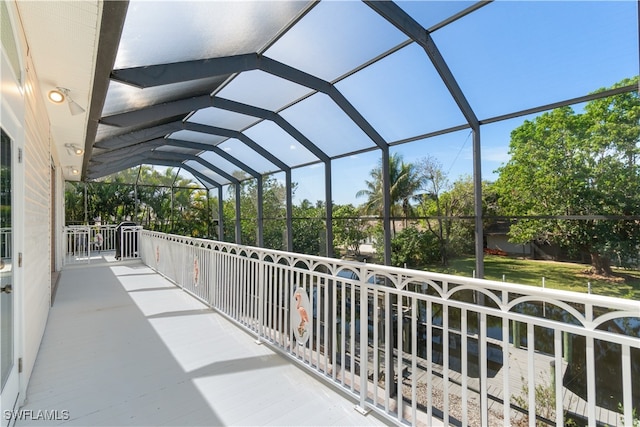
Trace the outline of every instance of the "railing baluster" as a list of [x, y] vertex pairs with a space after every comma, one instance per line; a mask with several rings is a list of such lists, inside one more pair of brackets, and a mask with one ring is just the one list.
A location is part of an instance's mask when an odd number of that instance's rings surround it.
[[555, 397], [556, 425], [560, 426], [564, 425], [563, 393], [562, 392], [563, 388], [562, 365], [562, 330], [558, 329], [554, 329], [554, 368], [553, 377], [555, 381]]
[[360, 361], [359, 366], [360, 367], [359, 374], [360, 378], [359, 391], [360, 399], [359, 404], [359, 408], [362, 412], [366, 412], [367, 387], [368, 375], [368, 296], [368, 291], [366, 288], [366, 284], [362, 283], [360, 290], [360, 308], [359, 312], [360, 324], [360, 348], [359, 357]]
[[248, 258], [244, 256], [240, 256], [241, 270], [241, 274], [239, 283], [240, 297], [239, 301], [240, 305], [239, 309], [240, 317], [245, 324], [250, 329], [252, 329], [252, 323], [251, 314], [249, 307], [251, 296], [251, 291], [253, 287], [249, 282], [250, 262]]
[[[555, 424], [564, 424], [564, 410], [576, 412], [578, 407], [574, 402], [565, 408], [562, 393], [571, 393], [574, 401], [581, 400], [589, 425], [604, 424], [620, 416], [625, 424], [633, 424], [635, 353], [640, 347], [637, 337], [624, 332], [625, 318], [638, 318], [640, 302], [460, 277], [329, 259], [169, 235], [132, 228], [122, 235], [120, 248], [124, 255], [131, 252], [169, 279], [264, 341], [283, 350], [293, 362], [332, 381], [358, 399], [361, 408], [367, 405], [392, 420], [405, 424], [434, 424], [436, 415], [446, 423], [459, 421], [464, 426], [474, 424], [477, 410], [482, 425], [493, 423], [500, 416], [489, 410], [490, 399], [495, 400], [502, 394], [504, 424], [510, 424], [523, 414], [510, 408], [511, 397], [520, 391], [520, 384], [511, 382], [510, 372], [526, 369], [524, 399], [530, 426], [537, 425], [535, 389], [543, 362], [556, 362], [551, 374], [555, 381]], [[602, 359], [596, 359], [601, 343], [620, 356], [615, 377], [621, 377], [618, 398], [624, 408], [620, 415], [599, 406], [604, 388], [594, 374], [602, 369]], [[307, 344], [297, 346], [291, 321], [292, 293], [297, 285], [305, 289], [312, 303], [315, 332]], [[104, 250], [112, 244], [116, 229], [65, 228], [64, 237], [69, 256], [64, 262], [83, 262], [97, 233], [102, 233]], [[573, 363], [582, 363], [581, 349], [571, 350], [578, 342], [585, 342], [586, 401], [562, 383]], [[535, 345], [536, 335], [553, 329], [553, 349]], [[457, 367], [451, 358], [458, 357], [460, 353], [460, 379], [462, 407], [451, 395], [457, 388]], [[482, 303], [464, 300], [463, 293], [480, 291], [485, 297]], [[407, 387], [411, 401], [402, 402], [405, 367], [411, 370]], [[478, 381], [469, 377], [469, 363], [477, 359], [479, 367]], [[520, 347], [519, 325], [526, 325], [526, 349]], [[529, 308], [544, 304], [547, 316], [535, 316]], [[478, 316], [477, 354], [472, 353], [475, 340], [472, 321]], [[368, 277], [384, 277], [389, 287], [366, 281]], [[357, 277], [337, 277], [329, 272], [352, 271]], [[496, 355], [503, 358], [495, 378], [493, 370]], [[480, 407], [476, 408], [475, 383], [479, 383]], [[422, 283], [422, 293], [416, 292], [414, 283]], [[195, 278], [196, 259], [200, 274]], [[460, 335], [460, 349], [454, 349]]]
[[412, 425], [417, 425], [417, 373], [417, 348], [418, 344], [417, 340], [418, 334], [417, 319], [418, 309], [417, 311], [418, 300], [414, 295], [411, 300], [411, 372], [410, 376], [411, 380], [411, 413]]
[[218, 254], [211, 249], [207, 249], [208, 257], [208, 265], [209, 273], [207, 276], [208, 278], [206, 284], [208, 291], [208, 299], [207, 299], [209, 306], [216, 308], [216, 287], [217, 283], [216, 279], [216, 269], [217, 271], [216, 255]]
[[443, 323], [442, 328], [442, 337], [443, 377], [443, 418], [445, 425], [450, 424], [449, 390], [450, 384], [449, 359], [450, 358], [449, 351], [449, 309], [448, 305], [443, 304], [442, 313], [443, 311], [442, 320]]
[[270, 277], [275, 278], [276, 279], [274, 284], [272, 279], [270, 282], [271, 286], [269, 288], [274, 290], [277, 294], [273, 297], [276, 303], [273, 307], [277, 307], [277, 311], [275, 313], [277, 325], [277, 339], [281, 348], [286, 348], [285, 333], [285, 312], [284, 297], [285, 293], [284, 284], [281, 279], [281, 272], [271, 264], [270, 269], [271, 273]]
[[315, 316], [312, 315], [316, 332], [312, 340], [314, 344], [312, 347], [312, 355], [315, 347], [315, 353], [316, 357], [315, 362], [315, 366], [317, 370], [321, 370], [321, 333], [322, 335], [321, 326], [320, 299], [321, 299], [320, 283], [320, 279], [314, 275], [312, 277], [312, 282], [310, 287], [311, 291], [310, 299], [311, 298], [312, 311]]
[[[334, 282], [331, 290], [332, 296], [331, 312], [332, 312], [331, 320], [333, 321], [331, 329], [331, 376], [334, 381], [338, 381], [338, 362], [336, 352], [338, 348], [338, 329], [336, 323], [338, 319], [338, 286], [337, 282]], [[342, 362], [344, 365], [344, 358]]]
[[596, 427], [596, 398], [595, 365], [594, 342], [594, 338], [591, 336], [586, 336], [586, 365], [587, 387], [587, 403], [588, 425], [591, 427]]
[[389, 414], [390, 408], [390, 394], [391, 388], [390, 386], [392, 379], [390, 374], [393, 372], [393, 363], [392, 361], [393, 347], [389, 345], [391, 342], [391, 329], [390, 325], [392, 324], [391, 320], [393, 316], [393, 308], [390, 302], [390, 293], [385, 291], [384, 295], [385, 301], [384, 305], [385, 309], [385, 317], [384, 321], [385, 329], [385, 342], [384, 346], [385, 356], [385, 373], [384, 377], [385, 385], [385, 412]]
[[[256, 264], [258, 272], [258, 279], [257, 300], [254, 300], [257, 305], [257, 318], [258, 322], [257, 326], [258, 334], [258, 341], [261, 341], [262, 339], [266, 339], [264, 326], [265, 312], [265, 270], [263, 260], [259, 257]], [[270, 328], [273, 329], [273, 323]]]
[[[324, 285], [322, 289], [323, 312], [324, 326], [323, 330], [324, 346], [324, 366], [323, 373], [328, 375], [329, 371], [329, 356], [330, 352], [329, 350], [331, 347], [329, 339], [329, 332], [331, 329], [332, 319], [329, 318], [329, 288], [328, 279], [324, 281]], [[318, 298], [320, 298], [321, 293], [319, 289], [318, 294]], [[318, 313], [320, 313], [320, 309], [318, 307]]]
[[427, 300], [426, 315], [426, 349], [427, 371], [427, 425], [433, 425], [433, 407], [434, 403], [433, 394], [433, 382], [434, 378], [433, 371], [433, 319], [433, 305], [431, 300]]
[[487, 390], [488, 386], [487, 357], [487, 316], [485, 312], [482, 312], [480, 316], [479, 335], [479, 352], [478, 361], [480, 369], [480, 400], [481, 422], [484, 426], [489, 425], [488, 416], [488, 409], [489, 405], [488, 400], [488, 394]]
[[528, 401], [529, 427], [536, 427], [536, 411], [535, 390], [536, 384], [535, 377], [536, 373], [535, 368], [535, 348], [534, 325], [530, 321], [527, 325], [527, 342], [528, 366], [527, 370], [528, 376]]
[[397, 418], [400, 423], [403, 419], [403, 385], [402, 381], [403, 375], [403, 322], [403, 300], [402, 296], [397, 294], [396, 312], [397, 326], [396, 331], [397, 337], [394, 341], [396, 348], [395, 347], [396, 357], [396, 385]]
[[[462, 308], [461, 313], [461, 353], [462, 397], [462, 402], [469, 402], [468, 391], [468, 377], [467, 373], [468, 369], [468, 341], [467, 310]], [[462, 426], [468, 426], [468, 410], [467, 405], [463, 405], [462, 410]]]
[[356, 289], [356, 285], [351, 283], [349, 292], [350, 296], [350, 316], [348, 332], [349, 340], [348, 344], [349, 358], [349, 382], [351, 391], [355, 392], [355, 380], [356, 356], [355, 347], [356, 315], [357, 307], [359, 306], [355, 291]]
[[[627, 345], [621, 345], [621, 352], [622, 375], [623, 401], [622, 403], [623, 407], [623, 411], [624, 425], [629, 426], [633, 426], [638, 423], [634, 424], [633, 415], [634, 410], [632, 396], [633, 391], [632, 388], [632, 379], [633, 379], [631, 367], [631, 360], [630, 347]], [[636, 377], [636, 381], [640, 380]]]
[[[511, 349], [510, 340], [510, 319], [504, 316], [502, 319], [502, 376], [503, 380], [502, 384], [503, 400], [503, 422], [505, 425], [510, 424], [511, 418], [510, 401], [511, 403], [510, 384], [510, 347]], [[506, 295], [503, 294], [503, 303], [508, 300]]]
[[346, 339], [346, 283], [343, 282], [341, 286], [341, 304], [340, 327], [340, 346], [339, 348], [341, 361], [340, 365], [341, 377], [341, 381], [342, 385], [345, 385], [345, 374], [346, 352], [346, 345], [345, 347]]
[[379, 326], [380, 322], [379, 315], [379, 301], [378, 288], [376, 285], [373, 290], [373, 362], [373, 397], [372, 402], [374, 407], [378, 405], [378, 390], [380, 365], [379, 354]]

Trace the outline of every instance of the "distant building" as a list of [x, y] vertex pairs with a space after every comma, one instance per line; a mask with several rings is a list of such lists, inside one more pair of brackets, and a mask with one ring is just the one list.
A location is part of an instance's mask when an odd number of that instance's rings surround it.
[[526, 257], [531, 257], [533, 250], [532, 243], [528, 242], [524, 244], [518, 244], [509, 242], [508, 238], [508, 234], [511, 224], [511, 222], [507, 220], [500, 220], [494, 222], [486, 228], [484, 233], [485, 241], [485, 249], [492, 250], [501, 251], [509, 255], [521, 256]]

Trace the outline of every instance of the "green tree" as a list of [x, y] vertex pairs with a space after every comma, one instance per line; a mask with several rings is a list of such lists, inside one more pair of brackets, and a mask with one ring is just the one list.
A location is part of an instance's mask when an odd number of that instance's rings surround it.
[[222, 241], [231, 242], [235, 242], [235, 221], [236, 217], [235, 200], [235, 193], [233, 194], [229, 190], [229, 198], [224, 200], [223, 201], [223, 236]]
[[448, 194], [446, 196], [442, 193], [449, 188], [447, 176], [442, 169], [441, 163], [433, 157], [429, 156], [419, 160], [417, 167], [420, 187], [418, 188], [423, 192], [420, 198], [421, 203], [421, 207], [427, 216], [435, 216], [434, 220], [428, 218], [425, 222], [425, 226], [433, 235], [437, 240], [439, 248], [441, 265], [445, 266], [448, 265], [449, 253], [449, 245], [453, 223], [452, 218], [457, 199]]
[[[404, 217], [405, 227], [412, 209], [410, 203], [410, 199], [414, 196], [420, 185], [419, 178], [414, 167], [411, 163], [405, 163], [401, 155], [397, 153], [395, 153], [389, 157], [390, 207], [392, 217]], [[368, 214], [374, 214], [382, 216], [384, 202], [382, 161], [380, 161], [377, 167], [370, 171], [371, 180], [365, 180], [366, 188], [355, 193], [357, 198], [366, 196], [367, 200], [364, 205], [364, 212]], [[392, 221], [393, 231], [395, 235], [395, 221]]]
[[88, 187], [87, 192], [87, 202], [89, 218], [90, 221], [99, 219], [104, 223], [110, 223], [117, 222], [125, 216], [131, 216], [133, 213], [133, 188], [129, 185], [116, 181], [114, 182], [108, 182], [96, 183]]
[[[391, 265], [401, 267], [420, 267], [437, 261], [440, 255], [438, 241], [432, 233], [418, 229], [415, 225], [410, 225], [397, 233], [392, 237], [391, 244]], [[376, 249], [380, 254], [384, 249], [382, 246], [382, 231], [379, 226], [376, 230]]]
[[[134, 220], [149, 229], [172, 233], [203, 237], [212, 235], [212, 210], [207, 195], [207, 191], [191, 179], [177, 175], [176, 169], [170, 167], [160, 171], [145, 165], [119, 172], [98, 181], [85, 183], [67, 183], [65, 191], [66, 215], [67, 223], [84, 223], [85, 214], [84, 207], [86, 186], [87, 217], [91, 223], [99, 218], [103, 223], [115, 223], [129, 219]], [[138, 207], [136, 215], [136, 194], [138, 201]]]
[[360, 211], [351, 204], [346, 205], [336, 205], [333, 210], [334, 232], [334, 241], [338, 246], [342, 246], [348, 250], [352, 251], [356, 256], [360, 256], [360, 244], [368, 235], [368, 228], [366, 222], [360, 216]]
[[[593, 273], [611, 275], [610, 260], [615, 257], [622, 261], [637, 253], [640, 242], [640, 228], [635, 220], [624, 217], [640, 215], [640, 171], [638, 163], [638, 154], [640, 138], [640, 104], [637, 91], [588, 102], [583, 113], [577, 113], [567, 106], [545, 113], [515, 129], [511, 135], [510, 151], [511, 159], [500, 169], [496, 188], [500, 196], [500, 204], [507, 215], [538, 217], [520, 220], [511, 227], [509, 235], [512, 242], [523, 243], [531, 240], [559, 245], [575, 252], [589, 254]], [[615, 86], [628, 85], [632, 81], [626, 80]]]
[[[264, 223], [263, 232], [264, 247], [274, 249], [286, 249], [285, 235], [286, 225], [286, 187], [284, 183], [278, 180], [273, 176], [263, 178], [263, 214], [265, 219]], [[294, 182], [292, 192], [294, 192], [296, 184]]]
[[294, 252], [302, 253], [312, 255], [326, 255], [326, 245], [325, 206], [323, 202], [317, 201], [315, 205], [305, 198], [299, 205], [293, 207], [292, 233], [293, 235], [293, 248]]
[[[263, 232], [264, 248], [283, 249], [283, 239], [286, 214], [286, 187], [273, 176], [263, 177]], [[240, 185], [241, 242], [247, 245], [257, 245], [258, 220], [258, 194], [257, 179], [245, 179]], [[228, 191], [229, 198], [223, 203], [224, 221], [224, 235], [226, 241], [235, 241], [235, 203], [236, 191], [234, 186], [229, 186]]]
[[79, 182], [67, 182], [65, 186], [65, 221], [67, 225], [84, 224], [84, 189], [85, 183]]
[[212, 214], [207, 197], [207, 190], [200, 188], [194, 188], [192, 183], [187, 183], [183, 182], [182, 185], [188, 185], [176, 189], [174, 196], [174, 204], [172, 226], [172, 233], [189, 236], [205, 238], [212, 236]]
[[175, 213], [184, 210], [185, 205], [188, 205], [188, 197], [179, 194], [182, 187], [197, 187], [196, 183], [187, 178], [177, 176], [178, 171], [171, 167], [160, 170], [142, 165], [134, 181], [140, 183], [137, 187], [137, 194], [139, 202], [139, 211], [137, 221], [146, 227], [159, 231], [178, 234], [178, 230], [182, 225], [176, 227], [175, 219], [179, 218]]
[[[474, 222], [471, 218], [475, 215], [474, 186], [473, 180], [469, 175], [463, 176], [451, 184], [437, 159], [430, 157], [424, 157], [417, 162], [416, 169], [420, 178], [421, 190], [419, 207], [420, 215], [429, 218], [422, 222], [423, 227], [433, 234], [439, 244], [440, 261], [443, 266], [447, 266], [449, 261], [452, 256], [465, 254], [473, 251], [474, 233]], [[491, 184], [483, 181], [483, 205], [484, 215], [494, 212], [492, 200], [494, 193], [491, 189]]]

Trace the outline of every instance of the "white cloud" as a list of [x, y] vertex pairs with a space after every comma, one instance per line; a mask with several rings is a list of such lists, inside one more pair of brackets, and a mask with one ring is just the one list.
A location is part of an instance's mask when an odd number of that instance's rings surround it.
[[507, 162], [510, 158], [508, 151], [508, 146], [494, 146], [496, 147], [484, 148], [482, 150], [482, 160], [487, 161], [503, 163]]

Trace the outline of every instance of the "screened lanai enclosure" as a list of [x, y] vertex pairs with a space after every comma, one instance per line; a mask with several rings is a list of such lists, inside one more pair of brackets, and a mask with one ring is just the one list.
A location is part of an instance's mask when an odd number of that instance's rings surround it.
[[[640, 305], [635, 287], [626, 299], [545, 288], [484, 279], [484, 253], [502, 254], [492, 241], [511, 245], [512, 255], [530, 257], [535, 251], [561, 254], [610, 269], [593, 248], [606, 252], [616, 266], [637, 269], [640, 259], [640, 198], [639, 3], [634, 1], [127, 1], [2, 2], [28, 54], [27, 77], [37, 72], [38, 95], [22, 76], [20, 60], [12, 62], [30, 122], [14, 156], [38, 172], [25, 181], [31, 248], [43, 246], [32, 225], [48, 224], [52, 253], [88, 278], [67, 281], [67, 297], [95, 303], [106, 289], [75, 286], [84, 279], [99, 287], [92, 260], [103, 262], [118, 294], [132, 300], [175, 286], [292, 363], [358, 403], [356, 408], [397, 424], [514, 425], [636, 425], [640, 397]], [[461, 253], [475, 256], [473, 277], [436, 273], [420, 265], [414, 270], [397, 262], [393, 238], [412, 228], [421, 232], [457, 233]], [[375, 263], [340, 259], [335, 240], [350, 219], [378, 230], [359, 239], [377, 248]], [[177, 308], [177, 315], [141, 313], [144, 324], [165, 324], [182, 339], [181, 321], [200, 316]], [[47, 195], [48, 162], [52, 163], [51, 189], [57, 172], [70, 188], [64, 210], [59, 196]], [[63, 231], [42, 205], [85, 225]], [[107, 231], [123, 220], [142, 224], [123, 226], [119, 245], [107, 247]], [[211, 379], [210, 371], [180, 367], [195, 386]], [[38, 283], [49, 283], [25, 274], [27, 309]], [[143, 281], [148, 288], [120, 293], [123, 284]], [[80, 246], [83, 253], [58, 253], [67, 241]], [[242, 398], [232, 396], [233, 413], [245, 416]], [[302, 236], [314, 242], [314, 252], [295, 245]], [[266, 367], [255, 359], [249, 371], [262, 375]], [[405, 246], [408, 255], [428, 252], [423, 246]], [[3, 31], [3, 65], [11, 61]], [[281, 405], [288, 403], [270, 389], [265, 394]], [[159, 273], [171, 283], [158, 286]], [[420, 178], [405, 185], [413, 172]], [[48, 314], [42, 303], [42, 326]], [[113, 347], [104, 356], [118, 355]]]
[[[291, 250], [292, 182], [305, 199], [324, 202], [327, 254], [333, 254], [332, 204], [348, 189], [352, 198], [377, 164], [387, 172], [391, 157], [398, 152], [408, 161], [429, 155], [440, 160], [453, 181], [455, 173], [472, 177], [475, 209], [467, 218], [474, 232], [477, 274], [482, 277], [483, 221], [481, 181], [495, 179], [494, 171], [508, 159], [509, 133], [525, 121], [554, 108], [569, 106], [578, 111], [591, 100], [638, 91], [638, 10], [637, 2], [377, 2], [373, 1], [179, 2], [104, 2], [96, 71], [89, 93], [89, 114], [81, 173], [68, 179], [93, 180], [139, 165], [171, 166], [197, 181], [218, 200], [239, 194], [239, 183], [253, 180], [256, 190], [257, 247], [263, 244], [263, 180], [274, 176], [285, 188], [283, 249]], [[394, 195], [388, 172], [380, 174], [380, 209], [374, 216], [384, 229], [384, 262], [389, 264]], [[237, 242], [243, 214], [236, 202]]]

